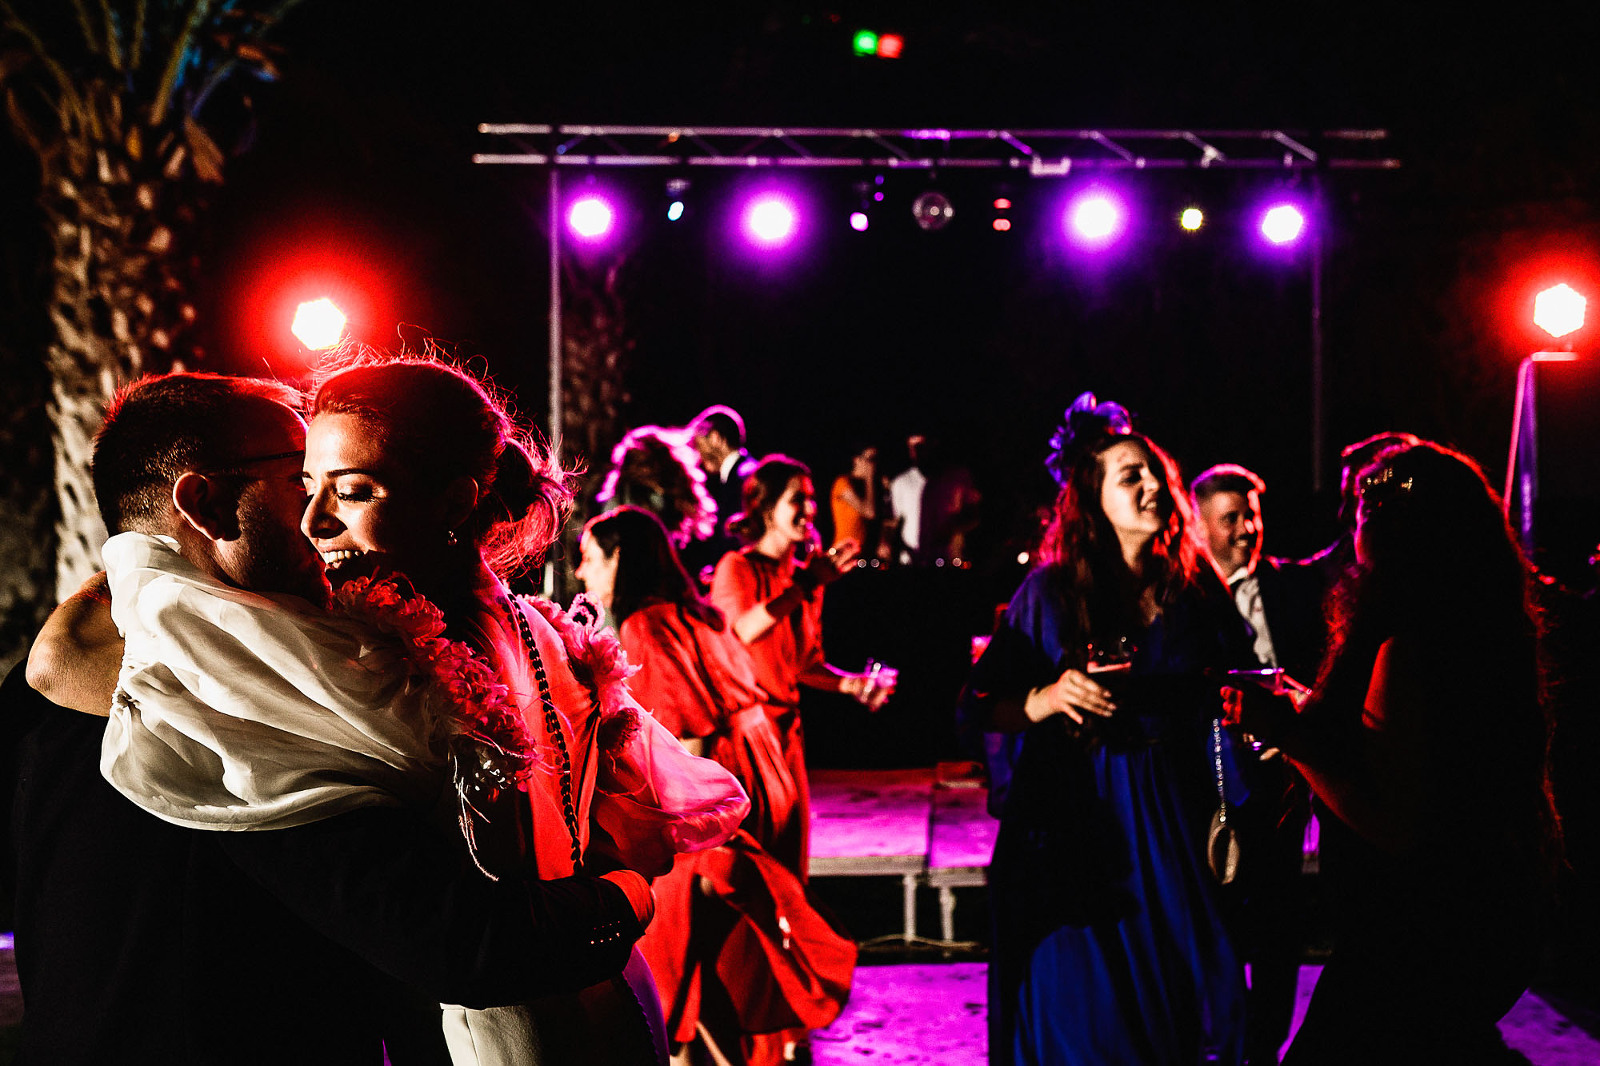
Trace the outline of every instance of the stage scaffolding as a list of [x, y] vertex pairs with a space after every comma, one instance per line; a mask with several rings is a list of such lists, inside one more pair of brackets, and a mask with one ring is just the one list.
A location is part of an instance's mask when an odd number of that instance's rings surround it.
[[[1051, 180], [1087, 172], [1139, 170], [1234, 169], [1308, 173], [1313, 213], [1321, 215], [1320, 174], [1329, 171], [1394, 170], [1402, 163], [1388, 152], [1388, 132], [1381, 129], [1342, 129], [1315, 131], [1212, 129], [1039, 129], [862, 128], [481, 123], [477, 132], [502, 141], [502, 151], [474, 153], [474, 164], [543, 166], [549, 172], [550, 292], [550, 435], [552, 447], [559, 448], [562, 430], [560, 284], [560, 171], [567, 167], [594, 168], [864, 169], [985, 172]], [[1324, 485], [1325, 434], [1322, 300], [1324, 245], [1321, 227], [1311, 227], [1312, 484], [1319, 492]]]

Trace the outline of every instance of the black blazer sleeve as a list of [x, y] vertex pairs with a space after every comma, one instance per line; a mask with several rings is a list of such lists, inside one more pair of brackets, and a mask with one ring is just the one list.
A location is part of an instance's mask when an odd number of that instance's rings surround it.
[[555, 880], [488, 880], [466, 860], [465, 849], [421, 816], [396, 808], [368, 808], [300, 827], [268, 831], [216, 833], [226, 854], [242, 870], [306, 922], [387, 973], [422, 990], [437, 1001], [478, 1008], [511, 1004], [550, 994], [575, 991], [621, 972], [642, 930], [622, 889], [597, 877], [576, 876]]

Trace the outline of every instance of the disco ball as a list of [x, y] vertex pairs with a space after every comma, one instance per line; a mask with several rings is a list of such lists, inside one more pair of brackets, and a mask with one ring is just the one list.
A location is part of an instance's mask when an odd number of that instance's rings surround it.
[[919, 227], [925, 231], [938, 231], [949, 223], [953, 216], [953, 208], [948, 198], [940, 192], [928, 191], [919, 196], [914, 202], [912, 208], [914, 217]]

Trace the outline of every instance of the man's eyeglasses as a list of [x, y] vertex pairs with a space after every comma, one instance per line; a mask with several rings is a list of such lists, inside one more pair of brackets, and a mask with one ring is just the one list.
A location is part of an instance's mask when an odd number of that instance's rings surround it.
[[245, 457], [213, 469], [195, 471], [203, 476], [242, 476], [246, 473], [241, 468], [257, 464], [278, 461], [291, 458], [303, 458], [304, 454], [303, 448], [279, 453]]

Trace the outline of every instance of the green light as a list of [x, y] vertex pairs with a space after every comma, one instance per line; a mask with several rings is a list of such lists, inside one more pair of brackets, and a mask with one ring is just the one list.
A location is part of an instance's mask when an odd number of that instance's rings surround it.
[[863, 29], [856, 33], [853, 40], [853, 48], [855, 53], [859, 55], [872, 55], [876, 53], [879, 39], [878, 34], [870, 30]]

